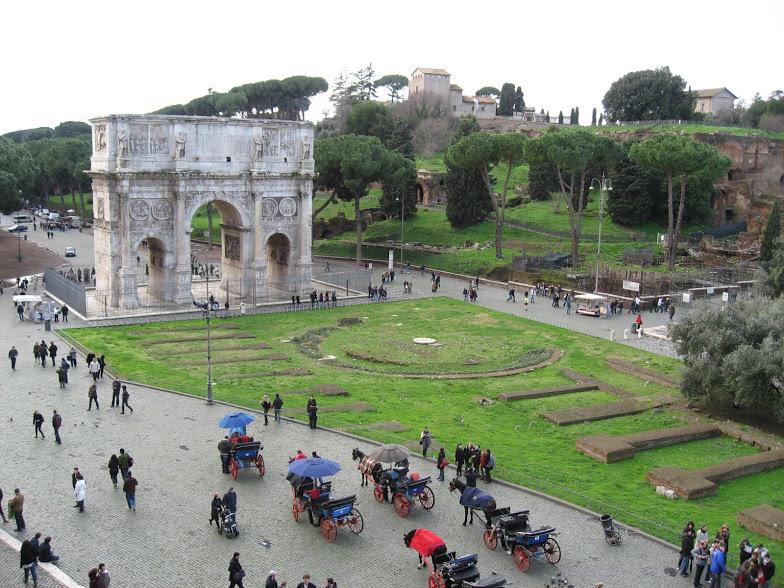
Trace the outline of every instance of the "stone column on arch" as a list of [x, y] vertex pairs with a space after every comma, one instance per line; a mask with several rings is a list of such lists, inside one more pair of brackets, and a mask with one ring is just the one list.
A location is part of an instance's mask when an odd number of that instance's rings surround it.
[[176, 261], [176, 277], [174, 297], [174, 302], [178, 304], [188, 303], [192, 300], [191, 243], [191, 237], [192, 229], [187, 219], [183, 195], [179, 190], [175, 190], [175, 197], [173, 201], [174, 215], [174, 226]]
[[127, 185], [125, 190], [118, 192], [117, 197], [119, 217], [119, 238], [121, 249], [120, 290], [120, 296], [119, 307], [126, 310], [132, 310], [139, 307], [138, 292], [138, 274], [134, 263], [135, 259], [131, 252], [132, 242], [130, 227], [130, 219], [128, 190]]
[[[253, 291], [248, 294], [253, 298], [254, 303], [267, 296], [267, 271], [266, 250], [265, 246], [267, 234], [263, 219], [262, 204], [262, 191], [260, 185], [252, 189], [253, 201], [251, 212], [253, 229], [252, 234], [252, 255], [250, 265]], [[254, 178], [254, 183], [260, 184], [263, 180]]]
[[313, 270], [312, 251], [312, 192], [313, 184], [312, 179], [308, 178], [299, 182], [298, 191], [298, 235], [297, 284], [299, 291], [303, 293], [310, 291], [312, 287]]

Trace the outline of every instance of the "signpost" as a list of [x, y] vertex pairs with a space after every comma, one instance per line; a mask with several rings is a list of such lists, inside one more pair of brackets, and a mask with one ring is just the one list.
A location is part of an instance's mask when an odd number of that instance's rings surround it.
[[640, 283], [626, 280], [623, 280], [623, 289], [626, 290], [633, 291], [639, 293], [640, 291]]

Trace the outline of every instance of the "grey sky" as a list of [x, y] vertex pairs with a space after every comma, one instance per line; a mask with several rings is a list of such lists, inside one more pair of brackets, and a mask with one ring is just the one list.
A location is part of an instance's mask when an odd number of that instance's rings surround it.
[[[324, 77], [331, 84], [341, 69], [353, 71], [371, 61], [379, 76], [390, 73], [410, 74], [416, 66], [446, 68], [467, 94], [485, 85], [501, 86], [507, 80], [523, 87], [527, 105], [548, 110], [554, 115], [578, 105], [584, 125], [613, 80], [630, 71], [668, 65], [695, 89], [725, 86], [748, 103], [757, 90], [766, 97], [773, 89], [784, 89], [780, 56], [784, 27], [784, 1], [762, 0], [743, 3], [715, 0], [710, 3], [679, 1], [532, 2], [499, 0], [491, 3], [399, 0], [395, 2], [331, 1], [268, 2], [260, 1], [84, 0], [69, 2], [44, 0], [5, 3], [0, 51], [3, 56], [3, 107], [0, 113], [0, 133], [22, 128], [53, 126], [64, 120], [82, 120], [102, 114], [147, 112], [202, 95], [210, 88], [220, 92], [243, 83], [298, 74]], [[329, 105], [326, 94], [317, 98], [307, 118], [317, 121]]]

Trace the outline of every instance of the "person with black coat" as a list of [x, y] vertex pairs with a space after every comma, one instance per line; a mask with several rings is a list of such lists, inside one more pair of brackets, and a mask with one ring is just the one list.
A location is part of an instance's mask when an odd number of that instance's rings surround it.
[[37, 573], [36, 569], [37, 565], [37, 552], [30, 540], [24, 540], [21, 546], [20, 553], [20, 566], [24, 571], [24, 582], [28, 583], [29, 576], [33, 577], [34, 587], [37, 587]]
[[691, 554], [695, 546], [696, 529], [693, 522], [689, 521], [682, 534], [682, 541], [679, 562], [679, 568], [681, 576], [686, 577], [689, 575], [689, 569], [692, 555]]
[[220, 527], [220, 522], [219, 515], [221, 511], [222, 505], [222, 500], [219, 494], [215, 493], [211, 502], [211, 517], [209, 522], [211, 526], [213, 521], [215, 521], [216, 526]]
[[39, 411], [35, 410], [33, 416], [33, 420], [35, 432], [35, 436], [37, 439], [40, 432], [42, 439], [46, 439], [45, 438], [44, 434], [41, 428], [44, 422], [44, 417]]
[[264, 418], [264, 426], [268, 426], [268, 413], [272, 408], [272, 404], [269, 399], [269, 395], [264, 395], [261, 402]]
[[309, 418], [309, 425], [311, 429], [316, 429], [317, 415], [317, 403], [315, 397], [311, 396], [307, 403], [307, 411]]
[[244, 588], [243, 583], [243, 578], [245, 577], [245, 573], [239, 561], [239, 552], [234, 552], [228, 568], [230, 585], [229, 583], [229, 588], [234, 588], [235, 586], [239, 588]]
[[52, 551], [51, 544], [51, 537], [47, 536], [44, 540], [40, 547], [38, 551], [38, 557], [39, 561], [46, 563], [54, 563], [61, 558]]
[[465, 458], [465, 450], [460, 442], [458, 443], [455, 450], [455, 461], [457, 472], [458, 478], [462, 473], [462, 469]]
[[51, 343], [48, 349], [50, 358], [51, 358], [52, 363], [52, 367], [56, 365], [56, 361], [57, 351], [58, 349], [54, 342], [51, 342]]
[[469, 465], [466, 469], [464, 473], [466, 480], [466, 486], [476, 488], [476, 481], [479, 476], [476, 469], [475, 469]]
[[231, 513], [236, 513], [237, 507], [237, 496], [234, 487], [230, 487], [228, 491], [224, 495], [222, 499], [222, 503]]
[[272, 404], [274, 413], [274, 422], [280, 422], [281, 418], [280, 419], [281, 411], [283, 404], [283, 400], [277, 392]]
[[118, 458], [116, 454], [112, 454], [109, 461], [108, 466], [110, 477], [115, 488], [117, 487], [118, 481], [117, 480], [120, 468]]

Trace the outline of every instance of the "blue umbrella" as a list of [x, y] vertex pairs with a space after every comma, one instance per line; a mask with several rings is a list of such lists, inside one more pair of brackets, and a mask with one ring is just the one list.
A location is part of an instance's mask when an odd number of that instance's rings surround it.
[[255, 417], [243, 412], [234, 412], [226, 415], [219, 421], [218, 426], [221, 428], [233, 429], [234, 428], [243, 428], [248, 424], [255, 421]]
[[295, 460], [289, 464], [289, 472], [301, 477], [318, 478], [334, 475], [341, 470], [341, 466], [336, 462], [322, 458], [310, 458], [302, 460]]

